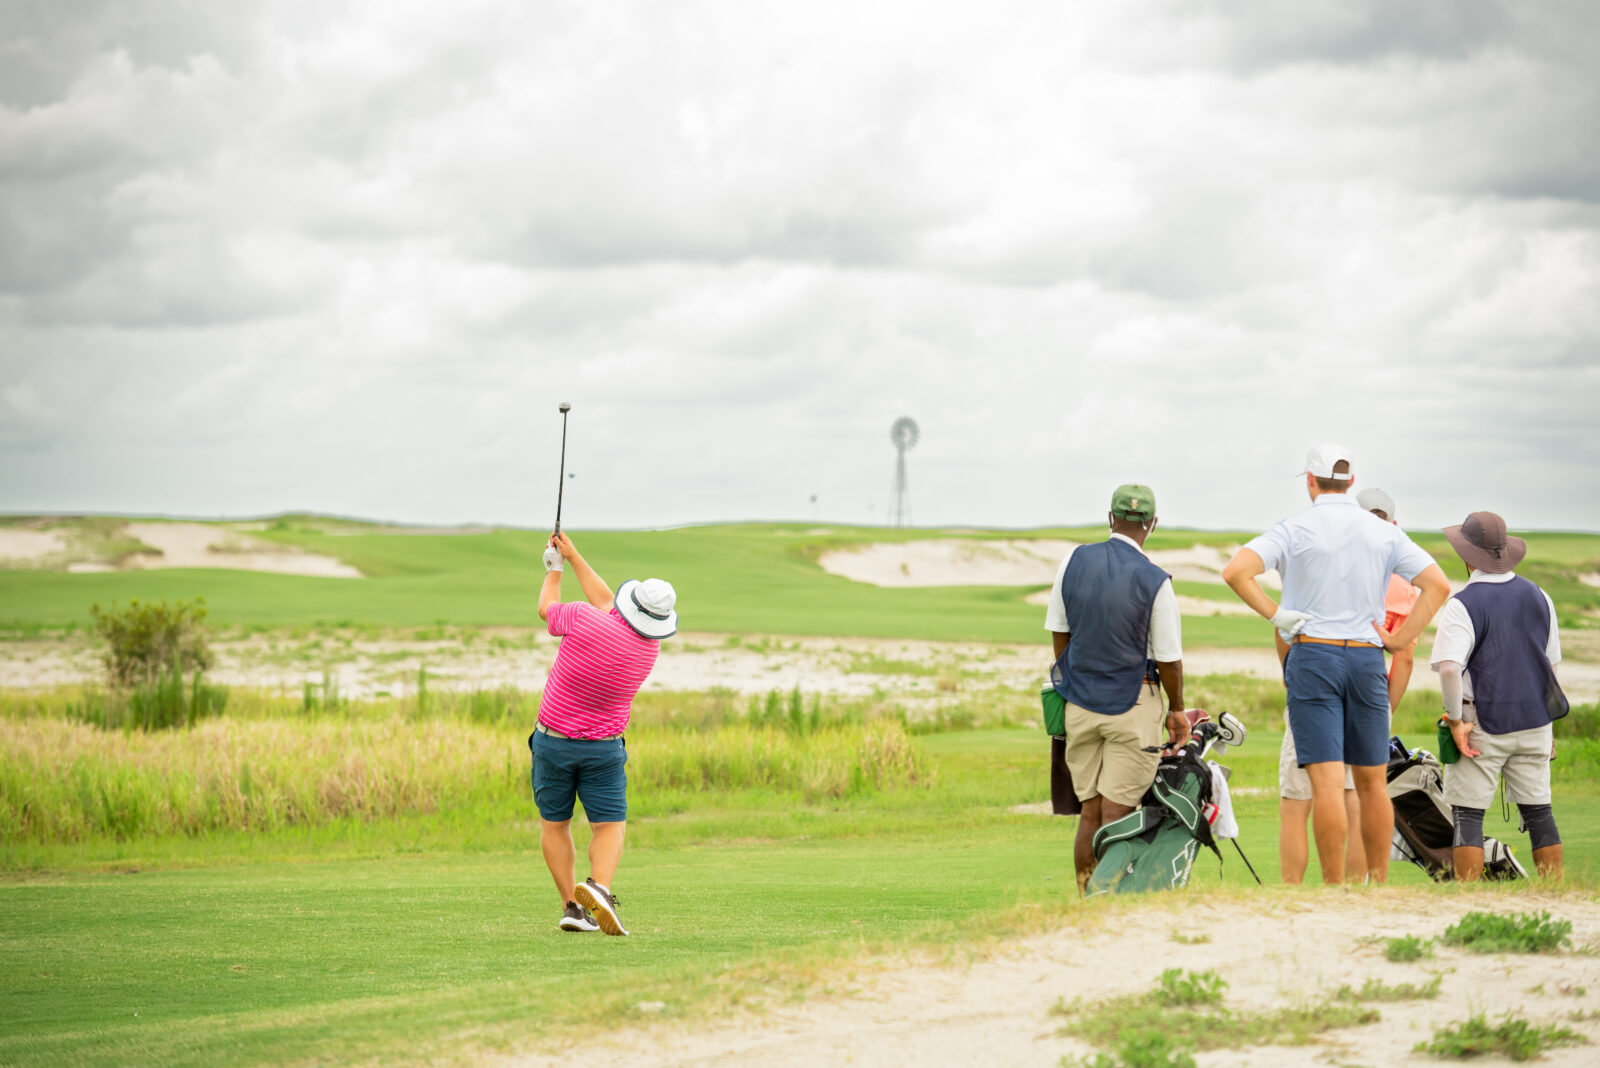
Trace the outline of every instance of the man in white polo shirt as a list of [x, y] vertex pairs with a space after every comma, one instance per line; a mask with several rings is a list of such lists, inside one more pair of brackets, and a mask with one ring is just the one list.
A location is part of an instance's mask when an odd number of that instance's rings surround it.
[[[1344, 881], [1349, 828], [1343, 793], [1344, 766], [1349, 764], [1361, 808], [1361, 829], [1368, 877], [1379, 883], [1386, 878], [1394, 818], [1385, 782], [1389, 731], [1389, 698], [1383, 647], [1407, 648], [1450, 595], [1449, 583], [1436, 563], [1397, 528], [1366, 511], [1347, 492], [1354, 483], [1348, 451], [1327, 444], [1310, 449], [1303, 472], [1312, 507], [1282, 521], [1241, 548], [1224, 570], [1223, 579], [1248, 606], [1270, 621], [1290, 647], [1284, 666], [1290, 722], [1298, 762], [1311, 778], [1313, 828], [1325, 884]], [[1383, 630], [1385, 593], [1391, 574], [1397, 574], [1423, 591], [1406, 622], [1392, 635]], [[1282, 604], [1274, 603], [1259, 584], [1258, 576], [1275, 567], [1283, 577]]]

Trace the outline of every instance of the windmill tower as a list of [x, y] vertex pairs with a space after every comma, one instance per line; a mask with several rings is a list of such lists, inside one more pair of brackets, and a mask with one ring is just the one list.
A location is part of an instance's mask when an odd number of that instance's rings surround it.
[[918, 424], [910, 417], [902, 416], [893, 423], [890, 433], [890, 439], [897, 452], [894, 487], [889, 517], [891, 526], [904, 527], [910, 520], [910, 512], [905, 459], [906, 452], [917, 444], [919, 437]]

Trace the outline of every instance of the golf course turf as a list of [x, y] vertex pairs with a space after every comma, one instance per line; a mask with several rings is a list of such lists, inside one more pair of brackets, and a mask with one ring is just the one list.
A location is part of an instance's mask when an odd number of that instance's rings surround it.
[[[44, 839], [13, 809], [0, 844], [0, 1064], [227, 1064], [464, 1061], [630, 1020], [685, 1017], [831, 990], [829, 968], [874, 947], [957, 946], [1098, 905], [1078, 900], [1070, 872], [1073, 822], [1037, 811], [1048, 795], [1047, 740], [1008, 710], [1029, 705], [1028, 679], [1019, 679], [1004, 714], [977, 717], [976, 729], [913, 730], [911, 737], [930, 774], [902, 785], [814, 797], [795, 785], [728, 785], [632, 793], [628, 844], [615, 886], [632, 938], [560, 933], [559, 906], [537, 848], [537, 819], [519, 766], [483, 788], [430, 799], [392, 816], [216, 830], [190, 836], [100, 833]], [[529, 625], [541, 537], [524, 531], [466, 535], [330, 533], [291, 521], [262, 535], [339, 557], [369, 577], [344, 581], [230, 571], [0, 572], [0, 615], [23, 634], [85, 620], [89, 603], [205, 596], [214, 621], [230, 627]], [[674, 578], [697, 631], [1041, 642], [1040, 610], [1015, 587], [880, 589], [822, 573], [814, 557], [830, 543], [938, 534], [746, 524], [681, 531], [573, 534], [609, 580], [656, 573]], [[1281, 725], [1276, 682], [1219, 678], [1211, 693], [1236, 696], [1252, 734], [1227, 756], [1243, 847], [1269, 887], [1258, 891], [1232, 847], [1199, 856], [1187, 895], [1317, 895], [1278, 887], [1276, 771]], [[1593, 707], [1580, 707], [1562, 729], [1554, 805], [1566, 846], [1568, 888], [1591, 894], [1600, 870], [1600, 750]], [[495, 735], [513, 753], [529, 726], [404, 705], [297, 712], [292, 697], [249, 714], [283, 726], [417, 716]], [[1594, 570], [1600, 539], [1573, 535], [1536, 540], [1534, 564], [1556, 577], [1560, 610], [1580, 618], [1593, 605], [1578, 575]], [[1260, 645], [1266, 627], [1246, 618], [1185, 618], [1186, 644]], [[7, 704], [11, 721], [68, 715], [69, 693]], [[1420, 692], [1401, 717], [1407, 742], [1432, 747]], [[1239, 535], [1161, 531], [1171, 546], [1236, 543]], [[1527, 856], [1526, 840], [1494, 810], [1485, 827]], [[1393, 864], [1393, 883], [1426, 886], [1418, 869]], [[671, 694], [651, 697], [651, 716], [670, 723]], [[629, 739], [636, 767], [652, 760], [649, 745]], [[1042, 532], [1052, 537], [1094, 538], [1083, 530]], [[580, 856], [588, 832], [575, 820]], [[1414, 691], [1433, 680], [1420, 668]]]

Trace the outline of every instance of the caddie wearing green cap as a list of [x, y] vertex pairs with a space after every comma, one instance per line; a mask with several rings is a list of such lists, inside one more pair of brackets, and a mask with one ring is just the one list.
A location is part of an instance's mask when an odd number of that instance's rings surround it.
[[[1076, 546], [1061, 562], [1048, 604], [1045, 626], [1052, 633], [1055, 658], [1050, 681], [1065, 703], [1066, 763], [1082, 806], [1073, 854], [1080, 890], [1096, 869], [1091, 840], [1099, 827], [1133, 812], [1156, 777], [1163, 724], [1171, 745], [1183, 745], [1190, 733], [1182, 693], [1181, 619], [1170, 577], [1144, 554], [1143, 544], [1157, 524], [1155, 496], [1148, 486], [1129, 483], [1115, 489], [1108, 518], [1111, 534], [1105, 542]], [[1157, 680], [1168, 698], [1164, 712]]]

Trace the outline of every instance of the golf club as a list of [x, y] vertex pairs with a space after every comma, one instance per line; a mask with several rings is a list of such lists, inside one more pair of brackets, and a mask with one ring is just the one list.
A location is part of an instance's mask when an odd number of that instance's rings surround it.
[[561, 528], [561, 514], [562, 498], [566, 479], [565, 468], [565, 444], [567, 421], [567, 414], [571, 408], [571, 403], [563, 401], [558, 406], [563, 418], [561, 454], [561, 468], [558, 486], [558, 502], [554, 528], [554, 533], [559, 535]]

